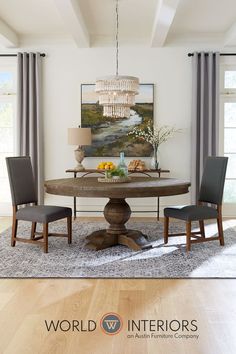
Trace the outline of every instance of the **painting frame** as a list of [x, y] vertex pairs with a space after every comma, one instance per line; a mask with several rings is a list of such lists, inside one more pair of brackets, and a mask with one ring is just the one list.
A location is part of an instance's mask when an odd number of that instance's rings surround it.
[[[81, 127], [90, 127], [92, 130], [92, 145], [84, 148], [86, 157], [96, 157], [100, 158], [109, 157], [118, 157], [120, 151], [124, 151], [127, 157], [150, 157], [152, 154], [152, 148], [149, 144], [131, 136], [127, 133], [135, 126], [145, 127], [148, 125], [154, 126], [154, 116], [155, 110], [154, 99], [155, 83], [140, 83], [140, 91], [136, 98], [136, 102], [134, 107], [132, 107], [132, 116], [129, 122], [125, 117], [123, 120], [114, 120], [102, 116], [102, 107], [98, 103], [97, 95], [95, 92], [95, 83], [83, 83], [80, 85], [81, 103]], [[103, 137], [102, 146], [99, 146], [98, 132], [100, 132], [100, 136]], [[118, 124], [119, 121], [120, 126], [115, 133], [114, 126]], [[122, 132], [121, 125], [125, 126], [123, 134]], [[134, 122], [132, 126], [132, 121]]]

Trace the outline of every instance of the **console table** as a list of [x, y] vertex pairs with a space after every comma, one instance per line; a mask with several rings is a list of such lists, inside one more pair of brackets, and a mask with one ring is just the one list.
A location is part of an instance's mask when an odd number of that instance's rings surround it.
[[[91, 174], [100, 174], [105, 175], [105, 170], [91, 169], [86, 169], [82, 171], [79, 171], [75, 169], [68, 169], [64, 172], [69, 173], [73, 173], [74, 178], [82, 178]], [[146, 170], [139, 171], [135, 170], [131, 171], [129, 171], [129, 175], [138, 174], [144, 175], [150, 177], [157, 176], [159, 179], [161, 176], [161, 174], [170, 172], [170, 170], [158, 169], [159, 170], [149, 169], [144, 169]], [[94, 212], [102, 212], [102, 210], [77, 210], [77, 205], [76, 196], [74, 196], [73, 199], [73, 211], [74, 219], [76, 219], [76, 214], [80, 212], [87, 212], [85, 213]], [[157, 220], [159, 220], [160, 212], [160, 198], [159, 196], [156, 198], [157, 202], [156, 210], [149, 210], [141, 211], [143, 210], [135, 211], [135, 213], [151, 213], [156, 212], [157, 214]]]

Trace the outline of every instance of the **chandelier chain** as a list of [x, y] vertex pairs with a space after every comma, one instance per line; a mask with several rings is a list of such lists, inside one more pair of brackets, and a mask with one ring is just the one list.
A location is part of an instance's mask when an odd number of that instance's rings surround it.
[[119, 0], [116, 0], [116, 74], [118, 77], [119, 73], [119, 62], [118, 64], [119, 56], [119, 3], [118, 5]]
[[115, 39], [116, 43], [115, 47], [116, 57], [116, 76], [107, 76], [96, 80], [95, 92], [99, 94], [99, 104], [103, 106], [103, 117], [120, 118], [126, 118], [130, 117], [131, 107], [135, 105], [135, 97], [138, 93], [139, 87], [139, 80], [137, 77], [129, 76], [120, 76], [119, 73], [119, 0], [116, 0], [115, 7], [116, 31]]

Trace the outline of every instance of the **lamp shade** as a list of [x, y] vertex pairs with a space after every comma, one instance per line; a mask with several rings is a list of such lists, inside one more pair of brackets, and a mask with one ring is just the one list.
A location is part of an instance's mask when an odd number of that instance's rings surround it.
[[82, 146], [87, 145], [91, 145], [91, 140], [92, 142], [91, 135], [91, 128], [68, 128], [68, 144], [71, 145], [77, 145]]

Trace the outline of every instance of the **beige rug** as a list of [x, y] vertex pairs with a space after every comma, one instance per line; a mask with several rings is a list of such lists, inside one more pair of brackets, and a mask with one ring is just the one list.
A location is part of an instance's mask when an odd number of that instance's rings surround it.
[[[187, 254], [185, 248], [185, 237], [172, 238], [167, 246], [163, 244], [163, 227], [161, 223], [151, 222], [132, 222], [128, 223], [129, 228], [138, 229], [145, 233], [153, 244], [153, 248], [145, 251], [134, 252], [124, 246], [117, 246], [97, 252], [86, 249], [86, 235], [96, 229], [105, 227], [105, 223], [99, 222], [76, 222], [73, 226], [73, 245], [68, 245], [66, 239], [54, 238], [49, 238], [49, 254], [44, 254], [41, 247], [29, 244], [17, 243], [15, 248], [10, 247], [10, 239], [11, 229], [7, 230], [0, 235], [0, 277], [62, 277], [119, 278], [181, 278], [185, 277], [222, 278], [236, 278], [236, 220], [229, 220], [224, 222], [225, 238], [225, 247], [220, 247], [218, 241], [193, 245], [192, 251]], [[51, 223], [51, 230], [58, 232], [65, 231], [65, 222]], [[19, 234], [26, 236], [30, 231], [28, 223], [21, 222], [19, 226]], [[205, 227], [207, 235], [213, 235], [217, 232], [215, 224], [210, 224]], [[184, 224], [175, 221], [171, 226], [174, 232], [183, 230]]]

